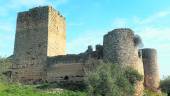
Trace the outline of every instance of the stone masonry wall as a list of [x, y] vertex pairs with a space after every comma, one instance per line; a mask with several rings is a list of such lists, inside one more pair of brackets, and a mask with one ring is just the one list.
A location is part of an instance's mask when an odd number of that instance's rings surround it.
[[47, 80], [49, 82], [59, 82], [63, 81], [72, 82], [80, 82], [84, 80], [85, 73], [84, 70], [86, 68], [88, 68], [89, 64], [88, 64], [89, 59], [93, 59], [92, 58], [96, 60], [98, 59], [102, 59], [102, 46], [97, 44], [96, 51], [91, 50], [91, 47], [90, 50], [88, 46], [88, 48], [84, 53], [76, 54], [59, 55], [58, 56], [48, 57], [47, 62]]
[[61, 55], [65, 55], [66, 43], [66, 29], [65, 18], [61, 15], [60, 14], [60, 13], [51, 7], [49, 7], [49, 12], [48, 23], [47, 21], [48, 25], [48, 43], [47, 48], [48, 46], [47, 52], [47, 56], [54, 56]]
[[[143, 65], [142, 60], [138, 53], [138, 50], [134, 43], [134, 34], [132, 30], [130, 29], [126, 29], [127, 28], [123, 29], [116, 29], [110, 32], [104, 36], [103, 47], [103, 58], [105, 62], [112, 62], [114, 64], [121, 64], [121, 66], [129, 66], [135, 69], [141, 74], [143, 75]], [[143, 91], [143, 82], [139, 82], [136, 87], [136, 93], [138, 93], [134, 95], [138, 96], [141, 96]]]
[[65, 54], [66, 40], [65, 33], [66, 35], [65, 24], [65, 18], [58, 13], [60, 12], [58, 12], [50, 6], [46, 6], [42, 7], [38, 7], [31, 9], [28, 11], [18, 13], [17, 22], [16, 37], [15, 42], [14, 55], [13, 74], [13, 79], [21, 82], [30, 81], [30, 82], [39, 80], [40, 81], [46, 78], [46, 71], [45, 71], [47, 56], [52, 56], [63, 55]]
[[59, 82], [63, 81], [72, 82], [76, 82], [83, 81], [84, 75], [84, 64], [80, 63], [72, 63], [66, 64], [60, 63], [54, 64], [56, 63], [49, 65], [47, 69], [47, 81], [50, 82]]
[[55, 64], [53, 63], [58, 64], [56, 63], [64, 64], [77, 63], [83, 63], [84, 61], [84, 57], [81, 55], [71, 54], [67, 54], [69, 55], [62, 55], [50, 57], [49, 56], [47, 62], [48, 60], [48, 65]]
[[104, 54], [103, 58], [106, 63], [108, 61], [113, 63], [116, 64], [121, 64], [126, 66], [130, 66], [135, 69], [139, 71], [142, 75], [143, 73], [144, 75], [143, 70], [142, 57], [137, 53], [139, 53], [137, 48], [134, 44], [134, 34], [132, 30], [130, 29], [115, 29], [104, 36], [103, 47], [103, 56]]
[[158, 91], [160, 81], [159, 70], [157, 60], [157, 53], [155, 49], [149, 48], [144, 48], [146, 49], [142, 49], [142, 53], [144, 68], [144, 72], [145, 76], [144, 79], [144, 83], [145, 87], [149, 89], [154, 91]]
[[22, 12], [18, 13], [17, 22], [16, 34], [15, 41], [14, 55], [13, 74], [13, 79], [22, 82], [29, 81], [42, 80], [44, 75], [44, 66], [46, 61], [47, 51], [47, 44], [48, 26], [47, 21], [48, 23], [48, 7], [37, 7], [39, 8], [35, 8], [28, 10], [30, 11]]

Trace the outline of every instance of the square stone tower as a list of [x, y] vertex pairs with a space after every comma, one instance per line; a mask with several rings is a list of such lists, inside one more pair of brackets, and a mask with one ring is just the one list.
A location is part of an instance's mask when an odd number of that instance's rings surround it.
[[66, 43], [66, 27], [65, 18], [57, 11], [50, 6], [45, 6], [41, 7], [38, 7], [31, 9], [28, 11], [18, 13], [17, 22], [14, 51], [14, 63], [12, 68], [13, 70], [12, 77], [14, 81], [27, 82], [34, 82], [38, 81], [45, 80], [46, 74], [46, 67], [47, 57], [61, 55], [65, 55]]

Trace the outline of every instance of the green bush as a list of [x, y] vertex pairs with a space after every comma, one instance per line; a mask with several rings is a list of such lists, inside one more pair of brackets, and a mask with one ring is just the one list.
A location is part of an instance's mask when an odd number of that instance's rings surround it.
[[10, 59], [8, 59], [4, 57], [0, 57], [0, 67], [1, 65], [0, 69], [0, 73], [4, 72], [5, 71], [9, 69], [7, 68], [10, 68], [12, 64]]
[[96, 67], [92, 70], [86, 72], [87, 78], [86, 77], [86, 82], [88, 86], [88, 95], [91, 96], [126, 96], [133, 96], [135, 91], [135, 90], [134, 86], [136, 82], [142, 80], [143, 78], [143, 76], [138, 73], [138, 72], [131, 68], [123, 68], [115, 64], [109, 64], [102, 63], [100, 62], [97, 67]]
[[130, 83], [132, 84], [136, 84], [138, 82], [136, 81], [141, 81], [143, 78], [143, 76], [138, 73], [137, 70], [135, 70], [129, 67], [127, 67], [126, 69], [125, 67], [125, 71], [124, 74], [125, 72], [125, 77], [128, 78]]
[[168, 94], [168, 96], [170, 96], [170, 76], [168, 77], [163, 80], [161, 80], [160, 86], [162, 91]]

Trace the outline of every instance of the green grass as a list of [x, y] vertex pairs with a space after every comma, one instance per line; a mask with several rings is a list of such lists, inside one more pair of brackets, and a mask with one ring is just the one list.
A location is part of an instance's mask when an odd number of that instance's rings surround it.
[[144, 91], [144, 95], [142, 96], [167, 96], [167, 94], [162, 92], [163, 93], [157, 93], [150, 90], [145, 89]]
[[84, 92], [81, 92], [77, 91], [77, 92], [66, 90], [57, 91], [53, 90], [40, 90], [35, 88], [35, 86], [27, 85], [16, 84], [0, 83], [0, 96], [86, 96], [88, 95]]
[[[36, 88], [37, 86], [30, 85], [14, 84], [4, 83], [0, 82], [0, 96], [88, 96], [87, 93], [78, 91], [77, 92], [73, 91], [65, 90], [57, 91], [54, 89], [50, 90], [52, 89], [47, 89], [43, 90], [45, 89], [41, 90]], [[149, 90], [145, 90], [144, 92], [144, 96], [167, 96], [167, 95], [163, 93], [164, 94], [158, 94]]]

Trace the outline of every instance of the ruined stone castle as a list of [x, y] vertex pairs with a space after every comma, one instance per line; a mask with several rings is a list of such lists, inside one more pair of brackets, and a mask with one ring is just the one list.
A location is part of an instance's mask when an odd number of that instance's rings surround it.
[[[134, 32], [130, 29], [127, 28], [115, 29], [107, 33], [104, 37], [103, 41], [103, 45], [97, 45], [94, 51], [91, 46], [88, 46], [88, 49], [83, 52], [79, 54], [65, 54], [66, 44], [66, 25], [65, 18], [57, 11], [50, 6], [39, 7], [33, 8], [28, 11], [18, 13], [17, 22], [16, 34], [15, 38], [14, 57], [14, 63], [12, 67], [12, 78], [14, 81], [25, 82], [41, 82], [39, 81], [56, 82], [64, 81], [77, 82], [82, 81], [84, 76], [84, 69], [87, 64], [89, 59], [102, 60], [105, 62], [111, 62], [114, 64], [119, 64], [123, 66], [129, 66], [137, 70], [140, 74], [144, 75], [144, 81], [145, 86], [151, 89], [157, 89], [159, 86], [159, 73], [157, 59], [157, 55], [156, 50], [151, 48], [139, 49], [136, 45]], [[139, 86], [143, 86], [143, 84], [139, 84]]]

